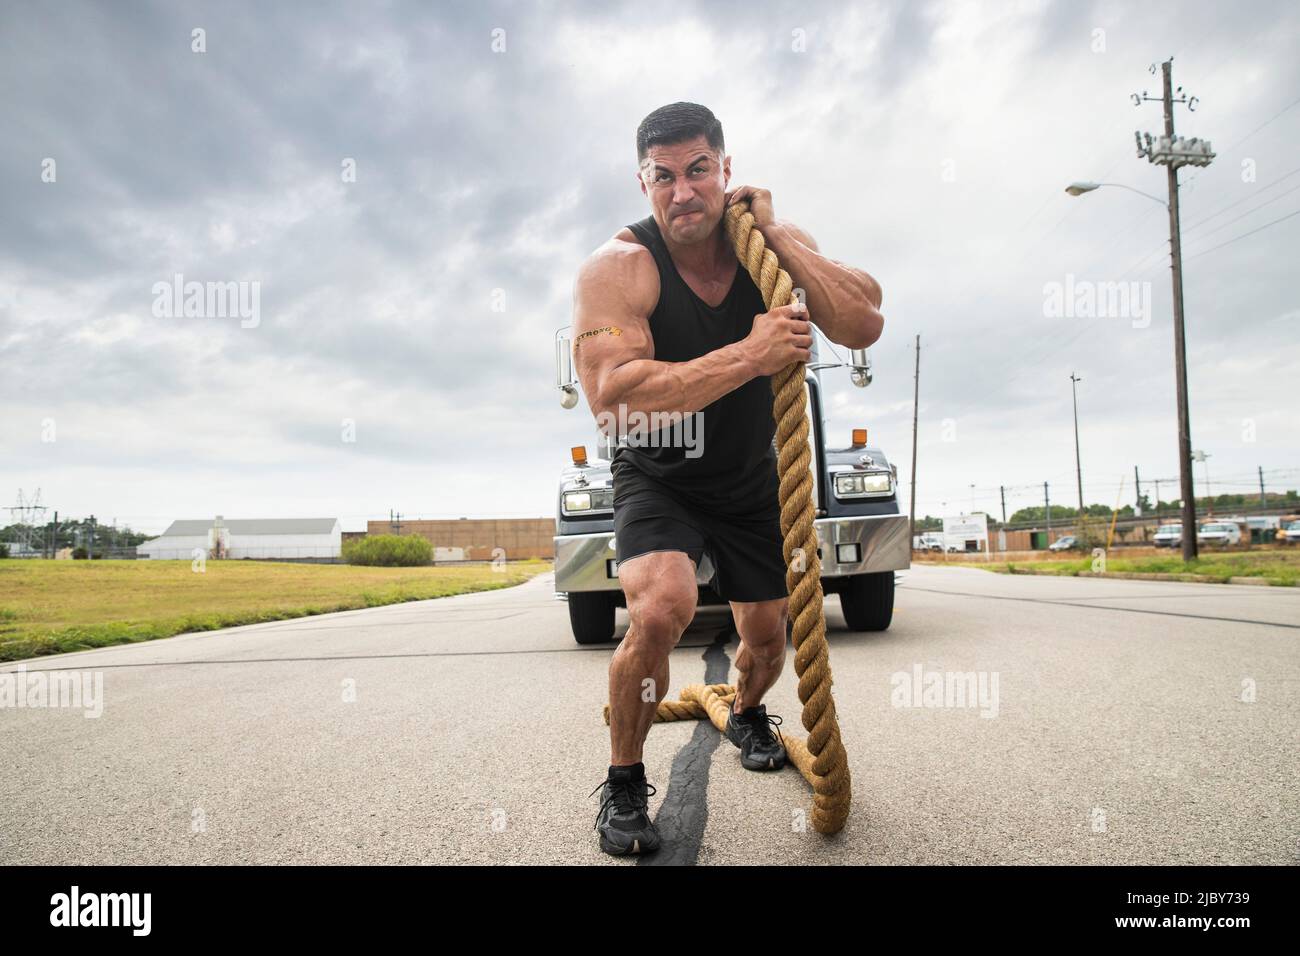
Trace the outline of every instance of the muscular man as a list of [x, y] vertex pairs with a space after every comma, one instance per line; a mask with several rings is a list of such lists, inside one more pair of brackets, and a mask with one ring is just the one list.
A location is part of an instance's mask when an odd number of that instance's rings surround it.
[[[740, 642], [736, 701], [726, 730], [747, 770], [779, 769], [787, 757], [761, 699], [780, 676], [785, 661], [787, 598], [779, 509], [770, 377], [792, 362], [810, 360], [812, 321], [833, 341], [851, 348], [867, 348], [882, 334], [881, 289], [869, 274], [823, 257], [807, 232], [774, 217], [770, 192], [745, 185], [729, 191], [731, 167], [719, 121], [703, 105], [675, 103], [650, 113], [637, 128], [638, 180], [652, 215], [621, 230], [585, 261], [576, 280], [573, 328], [576, 369], [593, 414], [605, 422], [667, 422], [655, 436], [629, 429], [613, 457], [616, 556], [631, 623], [610, 664], [609, 677], [611, 760], [597, 821], [602, 850], [617, 855], [657, 850], [661, 839], [651, 818], [641, 750], [658, 704], [669, 687], [669, 655], [696, 612], [696, 568], [705, 550], [714, 561], [717, 589], [731, 606]], [[747, 199], [758, 228], [806, 301], [766, 312], [759, 291], [739, 262], [721, 224], [727, 204]]]

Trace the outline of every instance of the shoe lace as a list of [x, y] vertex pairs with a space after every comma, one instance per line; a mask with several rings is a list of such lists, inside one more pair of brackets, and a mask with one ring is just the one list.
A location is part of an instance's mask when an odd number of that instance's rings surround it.
[[613, 804], [617, 813], [628, 813], [648, 809], [648, 797], [657, 793], [656, 788], [642, 778], [637, 780], [615, 781], [610, 780], [602, 781], [587, 797], [591, 796], [608, 784], [608, 791], [598, 810], [596, 827], [607, 806]]
[[[775, 715], [765, 714], [761, 716], [748, 720], [754, 737], [765, 746], [772, 746], [778, 738], [784, 747], [783, 739], [778, 728], [782, 722], [782, 718]], [[775, 738], [772, 729], [776, 729]]]

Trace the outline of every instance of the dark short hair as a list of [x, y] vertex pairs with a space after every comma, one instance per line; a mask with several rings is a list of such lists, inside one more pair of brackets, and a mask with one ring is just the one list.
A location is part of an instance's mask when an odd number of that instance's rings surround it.
[[722, 127], [720, 122], [708, 108], [698, 104], [686, 102], [677, 102], [656, 109], [644, 118], [637, 129], [636, 139], [638, 164], [644, 160], [649, 148], [656, 145], [669, 145], [685, 142], [702, 135], [713, 150], [725, 150]]

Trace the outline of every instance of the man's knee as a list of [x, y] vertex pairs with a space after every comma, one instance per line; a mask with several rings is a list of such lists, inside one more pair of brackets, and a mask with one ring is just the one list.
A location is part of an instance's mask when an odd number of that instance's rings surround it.
[[651, 588], [636, 601], [630, 602], [629, 613], [632, 623], [632, 629], [628, 636], [658, 644], [675, 645], [694, 617], [695, 612], [696, 594], [669, 586]]
[[[629, 580], [625, 581], [631, 627], [625, 640], [649, 643], [668, 650], [675, 645], [695, 615], [697, 599], [694, 565], [683, 552], [659, 552], [634, 559], [641, 563], [635, 569], [629, 565], [626, 569]], [[624, 577], [624, 567], [620, 565], [620, 578]]]

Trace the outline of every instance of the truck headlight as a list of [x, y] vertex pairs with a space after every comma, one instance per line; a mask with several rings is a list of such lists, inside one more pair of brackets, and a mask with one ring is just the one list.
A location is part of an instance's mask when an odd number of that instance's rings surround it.
[[885, 497], [893, 494], [893, 480], [890, 472], [845, 472], [834, 475], [836, 498], [879, 497]]
[[613, 512], [613, 489], [593, 489], [584, 491], [568, 491], [563, 494], [562, 505], [565, 514], [586, 514], [602, 512]]

